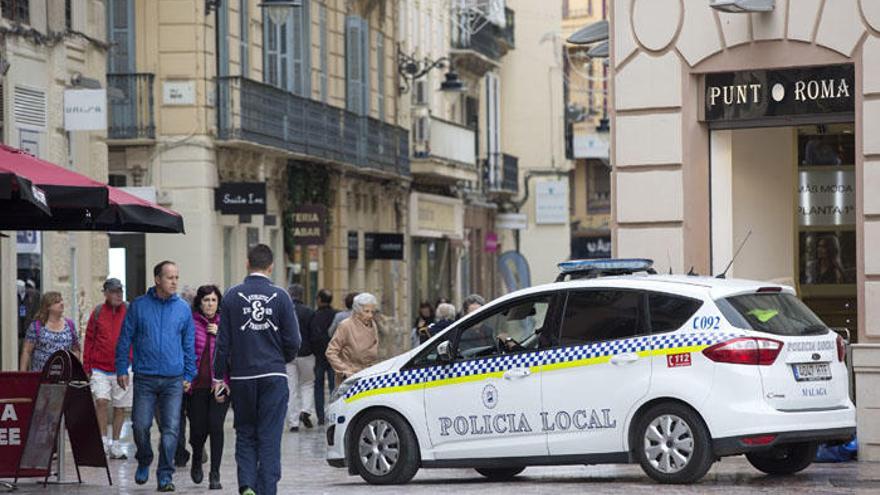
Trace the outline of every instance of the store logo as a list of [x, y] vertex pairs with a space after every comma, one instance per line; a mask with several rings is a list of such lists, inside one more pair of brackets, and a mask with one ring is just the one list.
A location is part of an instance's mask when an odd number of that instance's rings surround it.
[[837, 99], [843, 97], [850, 98], [849, 86], [844, 78], [839, 80], [827, 79], [819, 81], [815, 80], [806, 81], [800, 80], [795, 83], [794, 94], [796, 101], [815, 101], [821, 99]]
[[492, 409], [496, 407], [498, 399], [498, 393], [497, 388], [490, 384], [484, 387], [482, 393], [482, 400], [485, 407], [489, 409]]
[[786, 91], [784, 86], [780, 83], [776, 83], [773, 87], [771, 91], [771, 95], [774, 101], [779, 102], [783, 100], [785, 96]]

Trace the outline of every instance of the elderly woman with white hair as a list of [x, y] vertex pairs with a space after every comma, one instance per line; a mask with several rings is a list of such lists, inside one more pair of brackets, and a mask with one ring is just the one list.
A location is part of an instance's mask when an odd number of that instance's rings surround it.
[[337, 384], [361, 370], [373, 365], [378, 361], [378, 331], [374, 317], [378, 303], [376, 297], [369, 293], [362, 293], [354, 298], [351, 316], [340, 323], [327, 347], [326, 354], [327, 360], [335, 371]]

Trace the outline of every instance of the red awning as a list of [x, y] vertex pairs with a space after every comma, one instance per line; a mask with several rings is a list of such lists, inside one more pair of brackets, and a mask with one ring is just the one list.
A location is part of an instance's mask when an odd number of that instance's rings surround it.
[[40, 159], [15, 148], [0, 144], [0, 171], [14, 174], [27, 179], [46, 193], [49, 207], [57, 207], [104, 208], [108, 206], [108, 191], [106, 185], [81, 174]]

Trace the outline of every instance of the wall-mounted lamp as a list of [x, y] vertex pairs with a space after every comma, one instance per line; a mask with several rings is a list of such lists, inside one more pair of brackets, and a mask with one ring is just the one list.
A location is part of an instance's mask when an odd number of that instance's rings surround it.
[[302, 7], [302, 0], [262, 0], [258, 5], [267, 15], [270, 20], [275, 24], [281, 24], [287, 19], [290, 9], [297, 7]]
[[209, 15], [213, 12], [217, 10], [222, 4], [222, 0], [205, 0], [205, 15]]
[[465, 92], [467, 88], [455, 70], [450, 59], [446, 57], [442, 57], [436, 60], [432, 60], [426, 57], [422, 59], [416, 59], [415, 56], [406, 54], [398, 50], [398, 71], [403, 80], [403, 84], [400, 88], [401, 93], [404, 94], [408, 92], [411, 86], [412, 82], [422, 78], [435, 68], [439, 69], [448, 68], [444, 80], [440, 86], [440, 90], [446, 92]]

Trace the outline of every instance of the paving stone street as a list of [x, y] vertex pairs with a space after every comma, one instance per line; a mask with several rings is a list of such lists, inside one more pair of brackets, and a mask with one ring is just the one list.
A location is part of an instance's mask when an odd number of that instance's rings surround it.
[[[815, 464], [799, 475], [788, 477], [768, 477], [753, 469], [743, 457], [727, 458], [716, 464], [701, 483], [690, 486], [664, 486], [653, 483], [637, 465], [530, 467], [514, 481], [505, 483], [489, 483], [474, 471], [465, 469], [443, 469], [421, 470], [410, 484], [403, 486], [369, 486], [358, 477], [347, 475], [346, 471], [329, 467], [324, 460], [324, 436], [322, 430], [309, 430], [299, 433], [285, 433], [283, 440], [283, 476], [278, 493], [337, 494], [369, 493], [374, 494], [426, 494], [454, 490], [462, 493], [507, 494], [514, 488], [518, 495], [551, 493], [632, 494], [757, 494], [761, 493], [880, 494], [880, 463]], [[55, 494], [108, 494], [112, 493], [131, 494], [155, 493], [155, 461], [147, 485], [137, 486], [133, 479], [136, 463], [131, 456], [126, 461], [110, 460], [114, 486], [108, 487], [105, 473], [101, 469], [81, 468], [85, 484], [77, 485], [75, 471], [68, 455], [65, 484], [51, 484], [46, 490], [34, 480], [22, 480], [16, 493]], [[207, 490], [207, 479], [199, 486], [191, 481], [188, 468], [178, 469], [174, 479], [178, 492], [192, 494], [237, 493], [234, 462], [234, 433], [228, 421], [222, 475], [223, 491]]]

